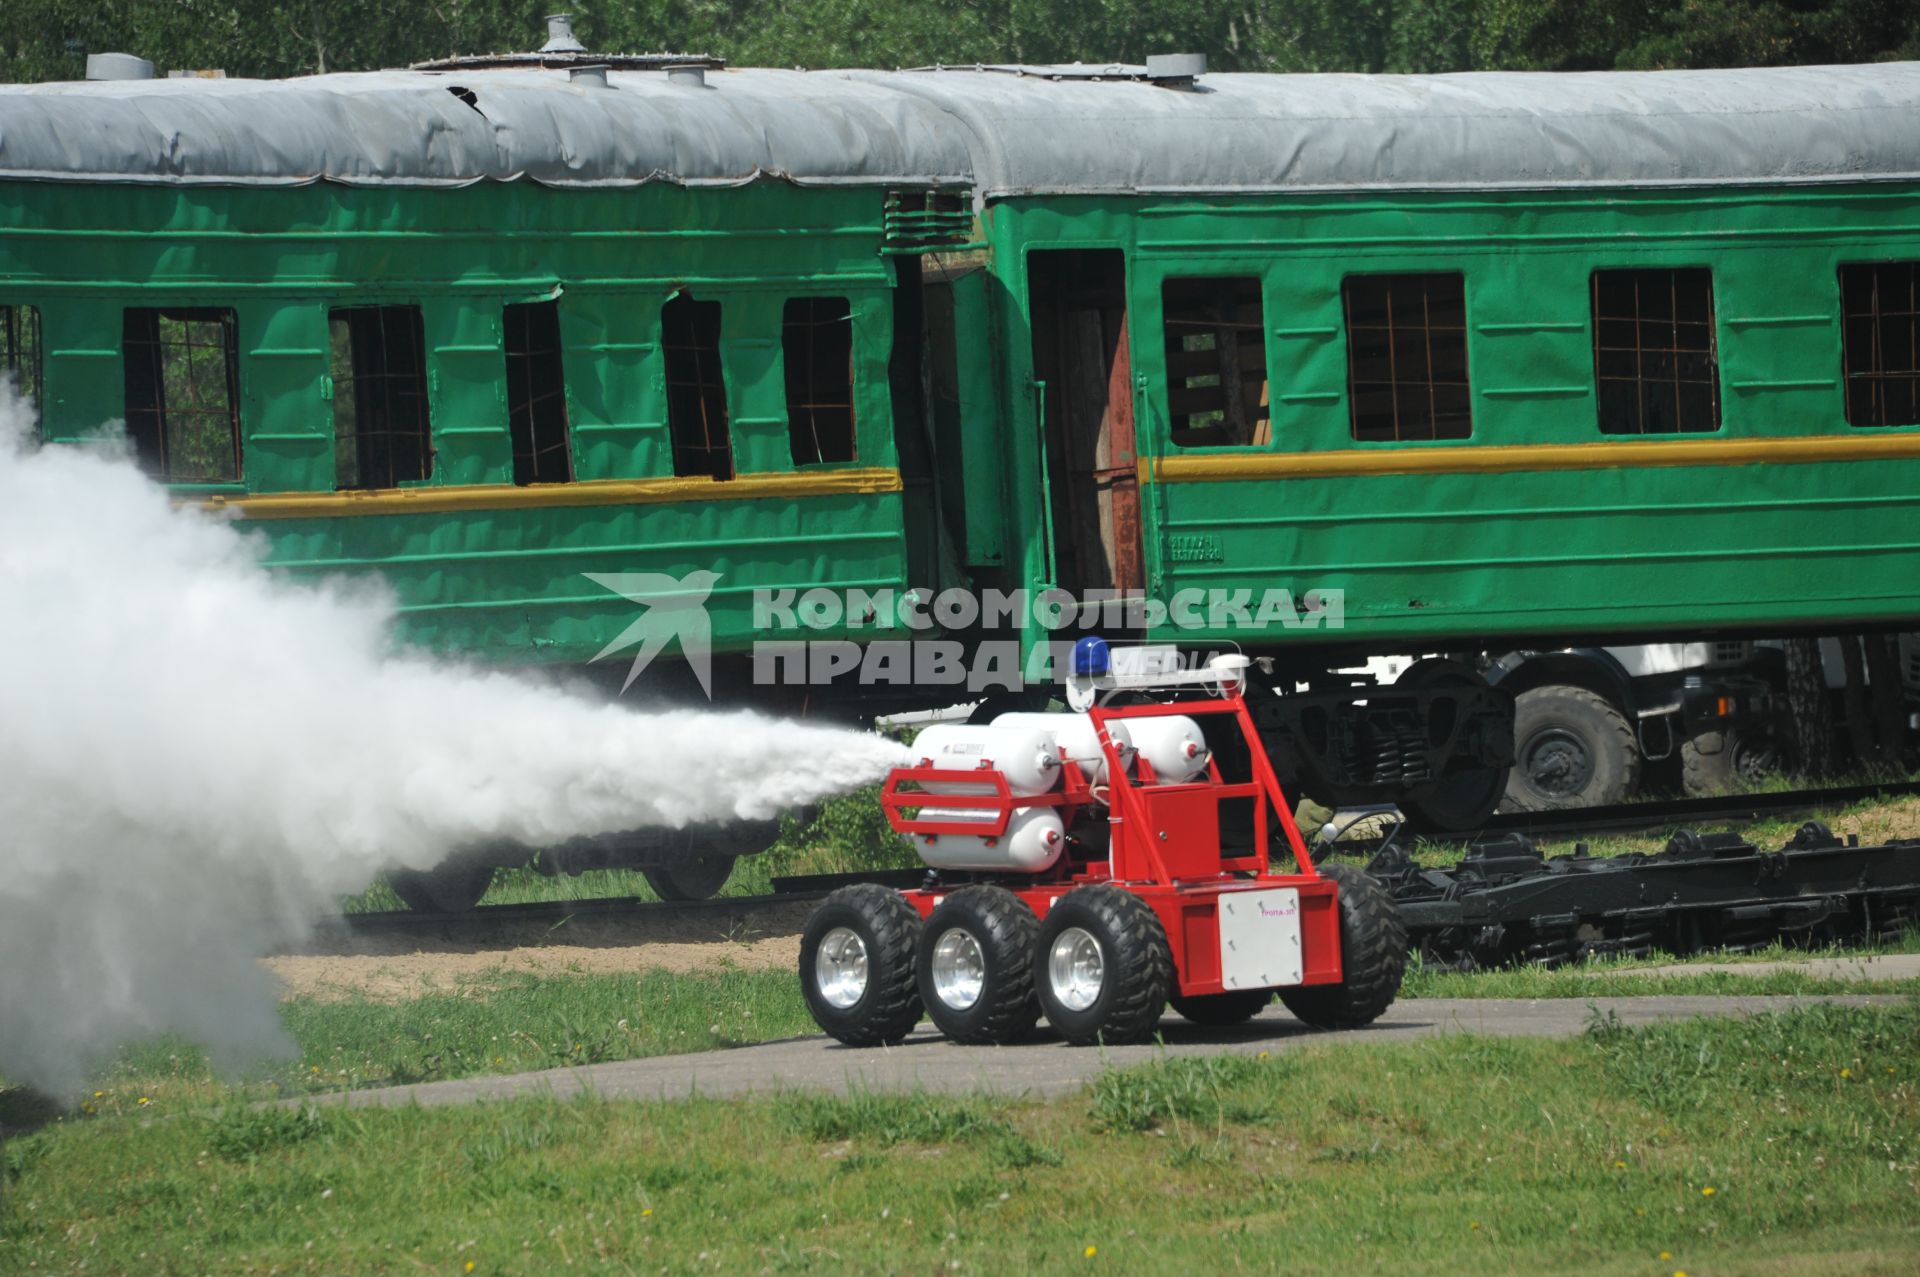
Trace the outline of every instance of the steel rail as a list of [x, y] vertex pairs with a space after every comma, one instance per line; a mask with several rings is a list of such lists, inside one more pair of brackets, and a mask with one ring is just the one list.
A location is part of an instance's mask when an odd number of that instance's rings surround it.
[[1920, 782], [1899, 782], [1780, 792], [1653, 801], [1564, 810], [1507, 813], [1493, 817], [1479, 832], [1429, 837], [1431, 841], [1467, 843], [1512, 832], [1537, 837], [1561, 837], [1588, 833], [1659, 832], [1704, 825], [1749, 823], [1763, 819], [1801, 816], [1861, 802], [1920, 795]]

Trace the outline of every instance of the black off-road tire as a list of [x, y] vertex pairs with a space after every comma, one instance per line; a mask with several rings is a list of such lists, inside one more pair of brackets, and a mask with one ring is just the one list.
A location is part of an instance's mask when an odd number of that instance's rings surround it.
[[1626, 800], [1638, 787], [1642, 761], [1634, 727], [1607, 698], [1581, 687], [1552, 685], [1521, 692], [1515, 701], [1515, 762], [1507, 780], [1504, 809], [1518, 811], [1539, 811], [1615, 804]]
[[[1033, 979], [1043, 1013], [1054, 1030], [1073, 1045], [1142, 1043], [1151, 1039], [1173, 986], [1173, 962], [1167, 938], [1158, 916], [1144, 901], [1116, 886], [1102, 883], [1071, 890], [1051, 907], [1041, 925], [1033, 953]], [[1073, 927], [1088, 933], [1097, 945], [1102, 959], [1102, 985], [1088, 1007], [1071, 1009], [1056, 996], [1050, 975], [1050, 957], [1055, 941]]]
[[[1003, 1044], [1030, 1034], [1040, 1018], [1040, 1007], [1034, 992], [1032, 955], [1040, 924], [1032, 910], [1011, 891], [997, 886], [977, 885], [959, 889], [943, 899], [922, 927], [917, 956], [918, 993], [930, 1019], [952, 1041], [963, 1044]], [[964, 930], [980, 948], [985, 977], [978, 998], [966, 1008], [954, 1008], [942, 1000], [936, 987], [933, 963], [944, 935]]]
[[[898, 891], [872, 884], [858, 884], [833, 892], [812, 914], [803, 933], [799, 969], [803, 995], [814, 1020], [824, 1032], [848, 1045], [861, 1047], [897, 1043], [908, 1035], [921, 1019], [923, 1010], [915, 978], [915, 951], [921, 927], [919, 915]], [[868, 976], [863, 995], [846, 1007], [835, 1006], [824, 997], [818, 983], [818, 962], [822, 941], [835, 929], [844, 927], [859, 937], [867, 954]]]
[[1209, 1027], [1228, 1027], [1246, 1023], [1261, 1013], [1272, 1001], [1273, 989], [1231, 990], [1217, 994], [1189, 996], [1174, 994], [1171, 998], [1171, 1008], [1193, 1024]]
[[1702, 797], [1728, 794], [1762, 781], [1780, 770], [1780, 757], [1776, 741], [1763, 733], [1732, 729], [1725, 731], [1702, 732], [1682, 743], [1681, 748], [1683, 790], [1689, 796]]
[[1352, 865], [1322, 864], [1319, 871], [1337, 884], [1340, 915], [1343, 981], [1336, 985], [1300, 986], [1280, 989], [1278, 997], [1291, 1013], [1310, 1026], [1323, 1029], [1363, 1028], [1384, 1013], [1396, 998], [1408, 961], [1408, 932], [1394, 900], [1372, 875]]
[[494, 873], [492, 864], [449, 862], [427, 871], [393, 870], [386, 875], [389, 886], [410, 910], [423, 913], [463, 913], [475, 907], [489, 889]]
[[717, 853], [704, 853], [667, 864], [643, 867], [641, 871], [647, 883], [664, 902], [683, 902], [705, 900], [714, 897], [725, 884], [734, 869], [735, 857]]

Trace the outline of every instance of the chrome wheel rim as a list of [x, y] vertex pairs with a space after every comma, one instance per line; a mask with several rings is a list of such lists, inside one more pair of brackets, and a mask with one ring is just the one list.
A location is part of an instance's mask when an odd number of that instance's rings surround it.
[[943, 1005], [954, 1010], [966, 1010], [978, 1002], [984, 989], [985, 977], [983, 952], [976, 938], [964, 928], [956, 927], [943, 933], [935, 945], [930, 962], [930, 973], [935, 993]]
[[1098, 940], [1084, 928], [1069, 927], [1055, 938], [1049, 951], [1048, 976], [1051, 992], [1056, 1001], [1069, 1010], [1085, 1011], [1098, 1000], [1104, 984], [1104, 956]]
[[869, 982], [869, 964], [867, 950], [862, 938], [849, 927], [834, 927], [822, 938], [815, 959], [815, 981], [821, 998], [831, 1006], [840, 1009], [851, 1008], [863, 998]]

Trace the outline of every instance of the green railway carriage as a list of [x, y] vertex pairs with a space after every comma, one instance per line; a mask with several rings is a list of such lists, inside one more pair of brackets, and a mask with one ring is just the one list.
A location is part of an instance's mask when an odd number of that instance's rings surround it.
[[224, 506], [268, 537], [271, 563], [292, 574], [379, 571], [416, 642], [491, 661], [626, 671], [616, 646], [641, 606], [607, 579], [707, 573], [718, 693], [826, 710], [951, 703], [969, 689], [923, 681], [756, 686], [756, 640], [888, 638], [854, 608], [798, 635], [771, 635], [757, 592], [1122, 591], [1172, 604], [1153, 632], [1193, 642], [1233, 641], [1274, 660], [1267, 722], [1283, 769], [1331, 799], [1410, 794], [1438, 819], [1471, 820], [1493, 800], [1510, 740], [1504, 703], [1460, 667], [1428, 662], [1390, 696], [1327, 673], [1365, 652], [1502, 650], [1531, 642], [1911, 624], [1920, 594], [1920, 65], [1562, 76], [1196, 76], [1192, 64], [808, 73], [727, 69], [715, 61], [554, 53], [281, 82], [164, 80], [0, 88], [0, 296], [8, 356], [38, 399], [45, 437], [69, 441], [120, 418], [146, 463], [184, 499]]

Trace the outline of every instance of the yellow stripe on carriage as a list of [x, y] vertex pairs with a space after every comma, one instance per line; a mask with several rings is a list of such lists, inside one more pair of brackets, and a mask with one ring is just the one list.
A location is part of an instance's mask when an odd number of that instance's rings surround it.
[[1139, 481], [1173, 483], [1301, 479], [1406, 474], [1464, 474], [1597, 469], [1730, 466], [1769, 463], [1803, 464], [1920, 458], [1920, 433], [1864, 434], [1770, 438], [1708, 438], [1575, 444], [1406, 447], [1283, 453], [1180, 455], [1139, 461]]
[[206, 509], [231, 510], [250, 520], [437, 513], [535, 508], [581, 507], [885, 494], [904, 490], [899, 471], [890, 468], [866, 467], [811, 472], [747, 474], [726, 481], [703, 476], [525, 485], [471, 485], [311, 493], [299, 492], [207, 497], [195, 502]]

